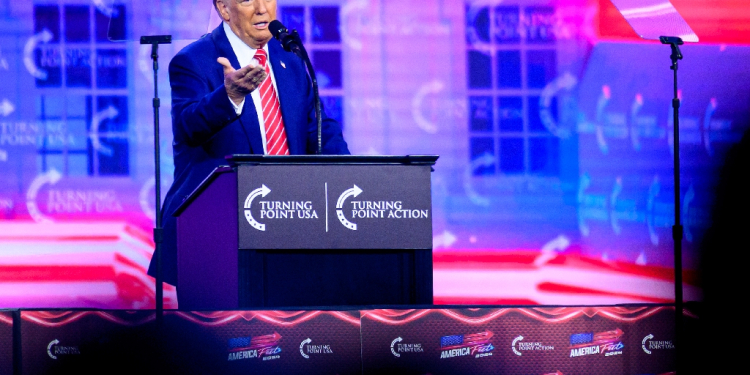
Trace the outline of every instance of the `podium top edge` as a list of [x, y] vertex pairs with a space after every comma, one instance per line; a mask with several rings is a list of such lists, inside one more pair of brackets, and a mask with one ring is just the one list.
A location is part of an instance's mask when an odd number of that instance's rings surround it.
[[246, 154], [235, 154], [224, 157], [230, 165], [249, 164], [293, 164], [297, 165], [310, 164], [379, 164], [396, 165], [400, 164], [407, 165], [434, 165], [439, 157], [438, 155], [287, 155], [279, 156]]

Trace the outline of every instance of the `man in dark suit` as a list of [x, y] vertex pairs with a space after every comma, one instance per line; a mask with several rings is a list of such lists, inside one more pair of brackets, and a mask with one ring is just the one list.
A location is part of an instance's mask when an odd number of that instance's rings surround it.
[[[164, 239], [162, 247], [163, 280], [176, 286], [177, 277], [176, 221], [172, 214], [182, 202], [217, 166], [226, 164], [224, 157], [231, 154], [264, 154], [279, 155], [315, 153], [317, 146], [317, 132], [312, 89], [303, 62], [294, 54], [284, 51], [280, 43], [273, 38], [268, 28], [269, 23], [276, 18], [276, 0], [214, 0], [214, 6], [224, 22], [212, 32], [184, 48], [171, 60], [169, 74], [172, 93], [172, 124], [174, 139], [173, 146], [175, 167], [174, 182], [165, 199], [163, 214]], [[350, 154], [339, 124], [323, 113], [322, 145], [324, 154]], [[156, 273], [154, 257], [147, 272], [153, 277]]]

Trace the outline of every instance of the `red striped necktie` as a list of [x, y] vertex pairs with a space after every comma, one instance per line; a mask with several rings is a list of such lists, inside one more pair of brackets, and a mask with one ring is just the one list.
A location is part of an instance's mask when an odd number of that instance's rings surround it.
[[283, 119], [280, 110], [280, 104], [272, 82], [270, 69], [267, 63], [267, 53], [262, 49], [258, 49], [254, 57], [265, 70], [268, 76], [259, 86], [266, 138], [266, 150], [268, 155], [290, 155]]

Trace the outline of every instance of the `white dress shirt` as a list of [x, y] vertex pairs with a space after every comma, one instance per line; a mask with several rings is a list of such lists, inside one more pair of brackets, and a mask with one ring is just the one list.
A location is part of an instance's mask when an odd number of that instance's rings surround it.
[[[223, 27], [228, 39], [241, 67], [249, 65], [257, 65], [257, 60], [254, 59], [257, 49], [252, 48], [245, 43], [234, 33], [226, 22], [223, 22]], [[259, 88], [255, 88], [250, 94], [252, 100], [255, 107], [258, 118], [264, 151], [264, 154], [267, 154], [267, 145], [264, 121]], [[270, 56], [267, 43], [263, 48], [268, 57], [267, 65], [269, 69], [273, 86], [278, 98], [278, 91], [272, 67], [270, 63]], [[237, 115], [240, 116], [245, 102], [245, 98], [238, 106], [229, 98], [230, 102], [233, 106]]]

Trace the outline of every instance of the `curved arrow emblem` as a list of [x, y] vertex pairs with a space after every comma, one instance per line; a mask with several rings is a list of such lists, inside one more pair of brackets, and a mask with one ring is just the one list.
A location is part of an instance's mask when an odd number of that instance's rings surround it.
[[518, 356], [522, 356], [522, 353], [516, 349], [516, 345], [518, 341], [520, 341], [524, 339], [523, 336], [519, 336], [515, 338], [512, 343], [512, 349], [514, 353]]
[[396, 344], [397, 343], [402, 341], [403, 340], [401, 337], [397, 337], [397, 338], [393, 340], [390, 347], [392, 354], [396, 357], [400, 357], [400, 354], [396, 352], [394, 348]]
[[336, 209], [337, 207], [337, 216], [340, 222], [347, 228], [351, 230], [357, 230], [357, 224], [351, 222], [346, 219], [343, 211], [343, 207], [345, 200], [352, 196], [356, 197], [362, 193], [362, 190], [357, 186], [353, 184], [353, 188], [345, 190], [338, 199]]
[[56, 360], [58, 358], [52, 352], [52, 347], [60, 343], [58, 339], [55, 339], [49, 343], [47, 347], [47, 352], [48, 354], [51, 358]]
[[309, 356], [304, 353], [303, 349], [305, 345], [311, 343], [312, 340], [310, 338], [306, 338], [308, 339], [302, 341], [299, 349], [301, 354], [304, 358], [309, 359]]
[[641, 148], [641, 144], [639, 138], [639, 132], [638, 125], [636, 120], [639, 113], [643, 106], [644, 102], [642, 94], [638, 93], [635, 97], [633, 103], [631, 104], [629, 125], [629, 129], [632, 146], [635, 151], [639, 151]]
[[559, 127], [552, 114], [552, 100], [562, 89], [570, 90], [577, 85], [577, 80], [571, 73], [566, 72], [545, 86], [539, 98], [539, 117], [542, 123], [548, 131], [554, 135], [561, 138], [567, 138], [571, 133], [569, 129]]
[[245, 216], [249, 224], [254, 228], [260, 231], [265, 231], [265, 224], [259, 223], [252, 217], [251, 208], [252, 201], [259, 196], [265, 197], [271, 190], [263, 184], [262, 187], [254, 190], [248, 195], [245, 201], [244, 205], [245, 211], [244, 209]]
[[473, 181], [474, 171], [481, 167], [490, 167], [494, 166], [495, 160], [494, 155], [487, 153], [485, 153], [480, 156], [472, 160], [471, 161], [469, 166], [464, 170], [463, 177], [463, 186], [467, 196], [473, 204], [486, 207], [491, 204], [490, 199], [479, 194], [473, 187]]
[[114, 106], [110, 106], [99, 112], [95, 113], [92, 117], [91, 131], [89, 135], [93, 149], [102, 154], [108, 156], [112, 156], [113, 150], [109, 147], [101, 143], [99, 132], [99, 126], [104, 120], [116, 118], [119, 114], [118, 110]]
[[603, 125], [604, 117], [605, 110], [611, 98], [611, 88], [607, 85], [602, 86], [602, 93], [597, 102], [596, 113], [596, 135], [597, 143], [602, 154], [607, 155], [609, 150], [607, 142], [604, 133]]
[[444, 90], [445, 86], [443, 82], [435, 80], [422, 86], [417, 92], [412, 100], [412, 115], [418, 127], [427, 133], [432, 134], [437, 133], [437, 126], [425, 117], [422, 111], [422, 103], [427, 95], [440, 93]]
[[34, 51], [39, 42], [47, 43], [53, 39], [54, 35], [47, 29], [43, 29], [41, 32], [29, 38], [24, 47], [24, 53], [23, 62], [26, 68], [33, 77], [40, 80], [46, 80], [48, 76], [48, 72], [37, 67], [34, 61]]
[[646, 342], [649, 340], [653, 339], [655, 337], [651, 334], [648, 334], [642, 341], [642, 348], [644, 351], [645, 352], [650, 355], [652, 352], [646, 348]]
[[52, 185], [56, 184], [62, 177], [61, 173], [51, 168], [49, 171], [36, 177], [30, 185], [27, 191], [26, 198], [27, 210], [34, 221], [40, 223], [50, 223], [54, 221], [41, 213], [36, 202], [36, 198], [39, 191], [43, 185], [48, 183]]

